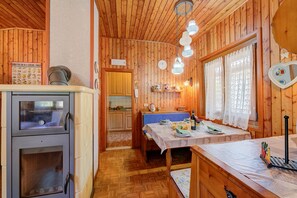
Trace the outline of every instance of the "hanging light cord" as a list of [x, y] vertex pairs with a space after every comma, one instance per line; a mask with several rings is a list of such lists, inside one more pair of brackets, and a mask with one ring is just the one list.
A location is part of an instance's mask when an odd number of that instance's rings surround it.
[[176, 10], [176, 55], [178, 58], [178, 15]]

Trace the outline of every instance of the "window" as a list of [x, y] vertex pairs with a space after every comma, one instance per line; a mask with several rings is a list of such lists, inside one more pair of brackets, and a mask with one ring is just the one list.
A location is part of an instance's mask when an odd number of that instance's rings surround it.
[[212, 120], [218, 119], [222, 119], [223, 118], [224, 96], [223, 88], [224, 86], [224, 82], [223, 61], [222, 57], [219, 58], [214, 60], [210, 62], [205, 64], [205, 87], [206, 93], [205, 91], [206, 101], [206, 118]]
[[[223, 120], [223, 123], [246, 129], [247, 129], [249, 120], [256, 120], [256, 99], [254, 59], [253, 45], [248, 46], [205, 64], [205, 72], [206, 118], [211, 119], [218, 119]], [[214, 64], [213, 62], [216, 62], [216, 69], [212, 69]], [[223, 65], [223, 57], [225, 61]]]

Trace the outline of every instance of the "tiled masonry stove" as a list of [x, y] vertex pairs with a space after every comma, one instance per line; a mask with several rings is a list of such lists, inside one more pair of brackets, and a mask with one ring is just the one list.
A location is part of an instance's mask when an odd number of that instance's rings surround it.
[[74, 168], [74, 145], [73, 122], [72, 117], [74, 109], [73, 105], [74, 93], [56, 93], [44, 94], [16, 92], [9, 92], [6, 99], [8, 107], [6, 112], [7, 118], [7, 148], [6, 152], [7, 158], [7, 168], [6, 172], [7, 176], [7, 197], [18, 198], [40, 197], [45, 198], [65, 198], [74, 197], [74, 184], [73, 180]]

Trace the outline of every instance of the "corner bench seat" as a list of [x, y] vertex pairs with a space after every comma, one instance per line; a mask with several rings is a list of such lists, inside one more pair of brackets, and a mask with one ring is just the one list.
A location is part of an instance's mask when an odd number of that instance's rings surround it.
[[170, 194], [171, 196], [169, 197], [180, 197], [189, 198], [190, 188], [190, 182], [191, 168], [185, 168], [187, 169], [183, 169], [172, 171], [170, 173]]

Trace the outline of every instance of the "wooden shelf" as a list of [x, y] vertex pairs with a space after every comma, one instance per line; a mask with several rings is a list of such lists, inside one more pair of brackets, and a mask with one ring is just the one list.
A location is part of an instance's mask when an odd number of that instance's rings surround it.
[[150, 92], [164, 93], [180, 93], [183, 91], [179, 90], [172, 90], [166, 91], [162, 90], [160, 91], [152, 91]]

